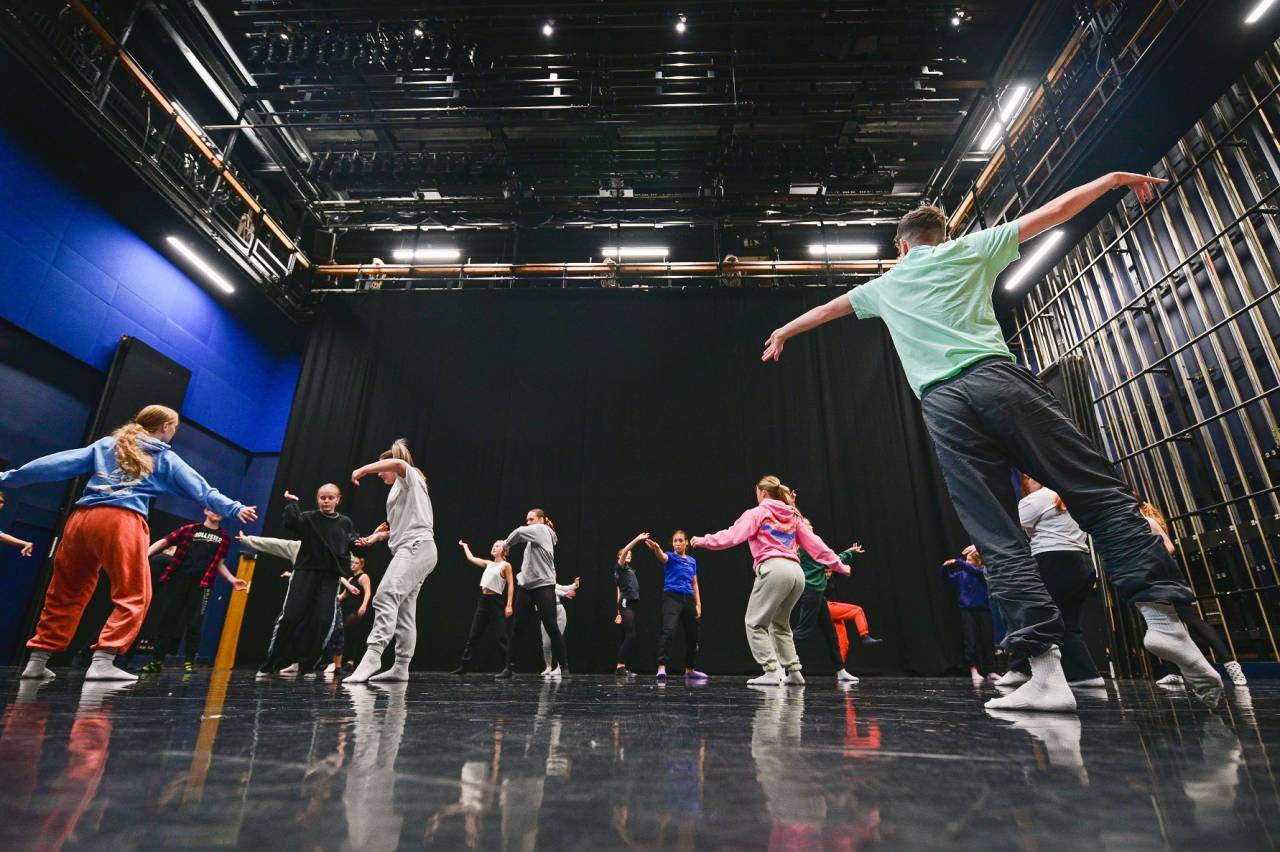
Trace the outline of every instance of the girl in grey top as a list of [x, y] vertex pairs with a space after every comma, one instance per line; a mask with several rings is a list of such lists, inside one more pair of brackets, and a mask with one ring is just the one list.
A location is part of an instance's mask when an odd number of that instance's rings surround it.
[[499, 680], [512, 678], [517, 641], [535, 609], [550, 640], [553, 665], [547, 676], [559, 677], [564, 670], [567, 657], [563, 636], [557, 622], [556, 575], [554, 556], [557, 537], [553, 523], [544, 510], [535, 508], [527, 512], [525, 525], [517, 528], [506, 538], [505, 545], [508, 549], [523, 544], [525, 548], [521, 570], [517, 578], [518, 589], [515, 600], [513, 622], [508, 644], [506, 667], [496, 676]]
[[[436, 566], [437, 556], [433, 526], [433, 510], [425, 475], [416, 465], [404, 439], [398, 439], [378, 460], [353, 471], [351, 480], [358, 486], [363, 477], [374, 473], [391, 488], [387, 501], [387, 519], [373, 533], [357, 541], [365, 545], [387, 540], [393, 556], [372, 602], [375, 614], [364, 657], [346, 682], [406, 681], [416, 642], [416, 602], [422, 584]], [[386, 671], [379, 674], [383, 652], [394, 635], [396, 642], [395, 664]]]

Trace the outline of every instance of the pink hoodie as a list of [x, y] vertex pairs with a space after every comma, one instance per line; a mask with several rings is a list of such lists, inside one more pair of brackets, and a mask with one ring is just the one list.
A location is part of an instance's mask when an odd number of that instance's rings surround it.
[[732, 527], [714, 534], [698, 538], [697, 546], [709, 550], [724, 550], [747, 541], [753, 557], [753, 567], [770, 558], [781, 558], [799, 562], [796, 546], [797, 541], [815, 560], [846, 576], [851, 571], [823, 541], [804, 524], [800, 523], [794, 509], [787, 503], [767, 497], [758, 506], [743, 513]]

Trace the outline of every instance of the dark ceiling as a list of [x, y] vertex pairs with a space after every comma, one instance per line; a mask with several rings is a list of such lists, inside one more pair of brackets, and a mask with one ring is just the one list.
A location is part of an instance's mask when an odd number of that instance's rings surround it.
[[[1032, 3], [989, 0], [959, 4], [887, 0], [839, 3], [703, 0], [685, 5], [641, 0], [572, 3], [484, 2], [206, 2], [156, 0], [139, 13], [129, 47], [224, 151], [238, 134], [232, 154], [287, 219], [303, 216], [313, 258], [359, 261], [387, 251], [402, 227], [483, 225], [474, 242], [489, 260], [512, 253], [510, 231], [519, 224], [527, 247], [538, 243], [536, 231], [626, 223], [753, 226], [772, 219], [888, 225], [917, 202], [989, 82]], [[270, 133], [236, 134], [233, 113], [241, 107], [253, 124], [277, 126]], [[709, 260], [711, 244], [692, 252]]]

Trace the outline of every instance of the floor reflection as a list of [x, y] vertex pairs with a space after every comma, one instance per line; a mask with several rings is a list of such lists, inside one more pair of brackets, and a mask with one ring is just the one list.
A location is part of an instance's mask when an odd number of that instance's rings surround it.
[[702, 689], [668, 688], [589, 677], [507, 684], [424, 675], [404, 684], [345, 686], [331, 682], [255, 682], [245, 675], [166, 677], [125, 686], [84, 685], [70, 677], [47, 684], [20, 683], [8, 669], [0, 675], [0, 841], [5, 849], [287, 848], [384, 850], [421, 847], [518, 850], [627, 849], [1091, 848], [1274, 848], [1280, 837], [1280, 802], [1272, 756], [1280, 742], [1280, 686], [1261, 683], [1235, 693], [1214, 713], [1145, 683], [1126, 683], [1083, 698], [1078, 716], [984, 712], [966, 681], [868, 680], [856, 688], [752, 689], [726, 678]]

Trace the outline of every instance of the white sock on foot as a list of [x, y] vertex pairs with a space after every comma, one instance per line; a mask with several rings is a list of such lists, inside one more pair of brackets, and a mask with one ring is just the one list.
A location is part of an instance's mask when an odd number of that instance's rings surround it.
[[397, 658], [393, 666], [382, 672], [369, 677], [369, 682], [399, 682], [408, 681], [409, 677], [409, 660], [404, 660]]
[[791, 669], [785, 674], [785, 682], [789, 685], [804, 685], [805, 681], [800, 668], [798, 666]]
[[55, 673], [48, 669], [47, 665], [52, 652], [43, 650], [33, 650], [30, 654], [29, 660], [21, 675], [21, 679], [41, 679], [46, 680], [55, 678]]
[[988, 701], [984, 707], [995, 710], [1024, 710], [1044, 712], [1075, 712], [1076, 701], [1062, 671], [1060, 649], [1055, 646], [1040, 655], [1030, 659], [1032, 674], [1027, 682], [1008, 695]]
[[1243, 672], [1239, 662], [1233, 660], [1225, 663], [1224, 666], [1230, 680], [1236, 686], [1247, 686], [1247, 679]]
[[352, 683], [359, 683], [366, 682], [381, 668], [382, 650], [369, 648], [352, 674], [345, 678], [345, 682]]
[[1216, 703], [1215, 694], [1219, 699], [1222, 686], [1222, 678], [1212, 667], [1190, 637], [1172, 605], [1153, 603], [1137, 603], [1136, 607], [1147, 623], [1147, 631], [1144, 637], [1144, 647], [1154, 655], [1177, 666], [1187, 686], [1201, 698]]
[[115, 666], [114, 662], [117, 655], [114, 650], [101, 649], [94, 652], [91, 664], [85, 675], [85, 680], [126, 681], [136, 681], [138, 676]]
[[1030, 679], [1030, 676], [1020, 671], [1011, 669], [994, 681], [994, 685], [998, 687], [1015, 687], [1025, 683]]

